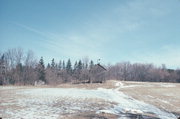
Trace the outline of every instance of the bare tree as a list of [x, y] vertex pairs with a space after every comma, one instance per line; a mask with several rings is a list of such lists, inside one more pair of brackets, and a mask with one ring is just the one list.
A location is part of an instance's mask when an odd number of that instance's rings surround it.
[[35, 68], [37, 64], [37, 60], [35, 58], [33, 51], [29, 50], [26, 55], [25, 57], [25, 61], [24, 66], [25, 64], [24, 69], [24, 75], [23, 76], [24, 80], [24, 84], [28, 84], [33, 85], [36, 80], [38, 79], [37, 75], [37, 71], [36, 73]]
[[24, 53], [22, 48], [18, 48], [16, 49], [15, 50], [15, 55], [14, 53], [15, 57], [15, 64], [17, 65], [21, 63], [22, 63], [22, 61], [24, 57]]

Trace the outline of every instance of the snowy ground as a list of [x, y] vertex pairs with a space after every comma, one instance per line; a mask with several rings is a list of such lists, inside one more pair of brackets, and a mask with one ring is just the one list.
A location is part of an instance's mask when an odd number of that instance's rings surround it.
[[[123, 82], [114, 82], [115, 88], [110, 89], [102, 88], [93, 89], [77, 88], [59, 88], [25, 87], [0, 87], [0, 116], [4, 119], [19, 119], [59, 119], [64, 118], [68, 115], [80, 113], [93, 112], [97, 114], [102, 114], [109, 113], [115, 115], [120, 119], [128, 119], [128, 115], [139, 115], [139, 118], [149, 118], [172, 119], [177, 119], [177, 117], [172, 113], [162, 110], [155, 106], [136, 99], [124, 93], [121, 90], [139, 86], [139, 84], [127, 85]], [[164, 84], [159, 85], [164, 88], [174, 87], [173, 83], [166, 85]]]

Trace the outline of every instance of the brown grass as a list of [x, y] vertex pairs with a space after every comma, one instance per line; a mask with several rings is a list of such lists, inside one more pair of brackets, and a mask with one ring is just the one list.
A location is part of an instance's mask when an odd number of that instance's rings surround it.
[[[128, 95], [129, 95], [138, 100], [143, 101], [150, 104], [154, 105], [160, 108], [169, 112], [174, 112], [178, 114], [180, 114], [180, 84], [176, 83], [158, 83], [140, 82], [122, 82], [127, 86], [137, 85], [135, 86], [137, 87], [133, 87], [123, 88], [119, 90], [123, 92]], [[173, 85], [176, 87], [164, 87], [167, 85]]]

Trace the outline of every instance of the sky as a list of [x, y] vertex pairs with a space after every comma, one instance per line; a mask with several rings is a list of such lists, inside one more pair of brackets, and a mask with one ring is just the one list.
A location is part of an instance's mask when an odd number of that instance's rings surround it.
[[168, 68], [180, 68], [180, 0], [0, 0], [0, 52], [4, 52], [8, 49], [20, 47], [26, 51], [29, 50], [33, 50], [39, 59], [42, 55], [46, 62], [50, 62], [53, 57], [56, 61], [70, 58], [73, 60], [78, 60], [87, 57], [94, 60], [101, 59], [101, 62], [105, 64], [113, 64], [120, 62], [128, 61], [132, 63], [152, 63], [158, 66], [165, 63]]

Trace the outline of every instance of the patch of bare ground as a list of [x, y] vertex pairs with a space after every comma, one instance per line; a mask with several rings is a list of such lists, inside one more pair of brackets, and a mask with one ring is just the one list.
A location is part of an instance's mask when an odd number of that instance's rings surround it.
[[105, 113], [101, 113], [97, 114], [96, 112], [85, 112], [81, 113], [68, 115], [63, 115], [58, 118], [61, 119], [116, 119], [119, 117], [117, 115]]
[[66, 83], [59, 84], [57, 85], [58, 84], [50, 85], [40, 85], [34, 86], [30, 85], [26, 86], [6, 86], [0, 87], [1, 90], [8, 91], [14, 89], [12, 90], [25, 89], [31, 88], [29, 89], [36, 88], [76, 88], [91, 89], [104, 88], [109, 89], [116, 88], [114, 84], [115, 84], [114, 80], [107, 80], [106, 82], [102, 83], [78, 83], [80, 84]]
[[143, 101], [150, 104], [154, 105], [160, 108], [161, 109], [166, 111], [175, 113], [176, 115], [180, 115], [180, 84], [176, 83], [161, 83], [143, 82], [121, 82], [123, 83], [125, 88], [120, 88], [120, 92], [121, 91], [130, 96], [138, 100]]
[[108, 113], [104, 113], [103, 111], [103, 113], [89, 112], [82, 112], [84, 113], [70, 114], [65, 114], [60, 116], [59, 119], [159, 119], [159, 118], [153, 115], [148, 114], [148, 115], [135, 114], [127, 113], [123, 114], [123, 112], [121, 115], [117, 115]]
[[62, 88], [81, 88], [92, 89], [103, 88], [110, 89], [115, 88], [114, 81], [110, 80], [107, 81], [103, 83], [86, 83], [80, 84], [82, 83], [78, 84], [74, 84], [70, 83], [62, 84], [54, 86], [52, 87], [56, 87], [59, 88], [57, 87]]

